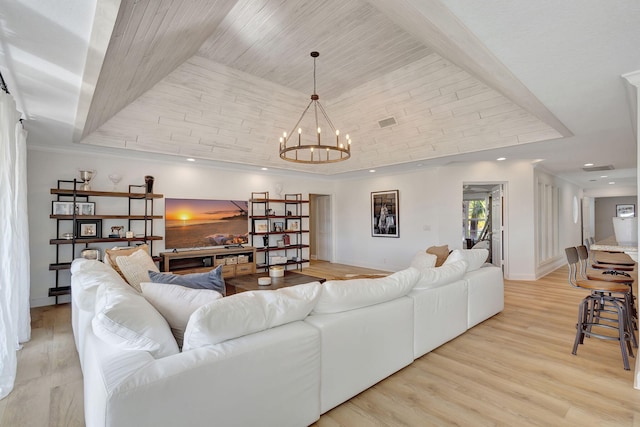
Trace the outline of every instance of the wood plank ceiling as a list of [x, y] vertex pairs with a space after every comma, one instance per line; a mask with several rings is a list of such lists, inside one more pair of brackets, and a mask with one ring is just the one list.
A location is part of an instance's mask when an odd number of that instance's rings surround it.
[[[333, 174], [557, 138], [571, 133], [497, 63], [450, 14], [438, 7], [437, 0], [399, 0], [398, 8], [390, 11], [376, 1], [306, 0], [193, 0], [171, 1], [137, 0], [122, 3], [85, 124], [81, 143], [325, 174]], [[304, 165], [285, 162], [278, 157], [278, 136], [284, 131], [290, 131], [307, 103], [313, 88], [313, 63], [308, 54], [315, 49], [321, 53], [317, 63], [317, 91], [336, 127], [353, 138], [352, 159], [331, 165]], [[393, 117], [398, 124], [381, 129], [378, 121]], [[453, 48], [457, 35], [462, 34], [465, 45]], [[492, 81], [491, 75], [506, 76], [498, 81]], [[417, 19], [427, 31], [409, 21]], [[449, 34], [439, 32], [444, 24]], [[425, 42], [427, 34], [434, 43]]]

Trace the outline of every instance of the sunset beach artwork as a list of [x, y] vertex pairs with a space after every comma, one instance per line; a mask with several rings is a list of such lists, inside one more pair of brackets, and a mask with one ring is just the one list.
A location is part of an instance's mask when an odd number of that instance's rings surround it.
[[175, 249], [198, 248], [217, 246], [243, 244], [248, 243], [248, 223], [247, 219], [248, 201], [228, 200], [193, 199], [186, 199], [166, 198], [165, 203], [165, 249]]

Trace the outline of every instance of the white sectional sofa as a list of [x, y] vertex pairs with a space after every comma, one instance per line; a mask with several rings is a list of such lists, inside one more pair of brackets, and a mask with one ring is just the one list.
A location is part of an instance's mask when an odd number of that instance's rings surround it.
[[221, 298], [196, 309], [188, 318], [182, 351], [178, 349], [169, 325], [145, 298], [130, 287], [111, 267], [94, 260], [75, 260], [72, 265], [72, 325], [84, 376], [85, 418], [87, 426], [253, 426], [305, 426], [313, 423], [324, 413], [406, 366], [416, 359], [501, 311], [504, 307], [502, 274], [498, 267], [476, 265], [469, 252], [461, 253], [456, 260], [437, 268], [409, 268], [384, 278], [318, 282], [274, 291], [257, 291]]

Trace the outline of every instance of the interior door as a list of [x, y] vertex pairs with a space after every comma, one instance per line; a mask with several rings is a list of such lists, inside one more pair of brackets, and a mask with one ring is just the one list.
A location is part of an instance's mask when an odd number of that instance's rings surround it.
[[312, 235], [311, 239], [313, 242], [311, 253], [311, 259], [330, 261], [332, 260], [332, 242], [331, 238], [332, 234], [331, 207], [331, 197], [328, 195], [313, 195], [313, 213], [311, 218], [313, 222]]
[[492, 264], [502, 268], [503, 262], [503, 235], [504, 231], [503, 222], [503, 196], [502, 185], [500, 184], [492, 188], [491, 195], [491, 226]]

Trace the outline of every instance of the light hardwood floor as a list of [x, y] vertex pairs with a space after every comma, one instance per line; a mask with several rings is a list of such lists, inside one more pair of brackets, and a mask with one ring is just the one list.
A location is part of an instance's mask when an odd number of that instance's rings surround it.
[[[579, 348], [577, 356], [571, 355], [578, 303], [585, 293], [569, 286], [566, 279], [566, 268], [562, 268], [537, 281], [505, 281], [505, 310], [417, 360], [407, 367], [322, 416], [314, 426], [432, 426], [448, 425], [481, 426], [489, 425], [532, 426], [640, 426], [640, 391], [633, 390], [633, 371], [624, 371], [617, 343], [590, 338]], [[32, 339], [19, 354], [18, 372], [14, 391], [0, 403], [0, 426], [83, 426], [83, 415], [81, 374], [71, 331], [69, 305], [32, 309]], [[353, 273], [363, 274], [375, 271], [325, 263], [315, 263], [304, 272], [334, 279]]]

